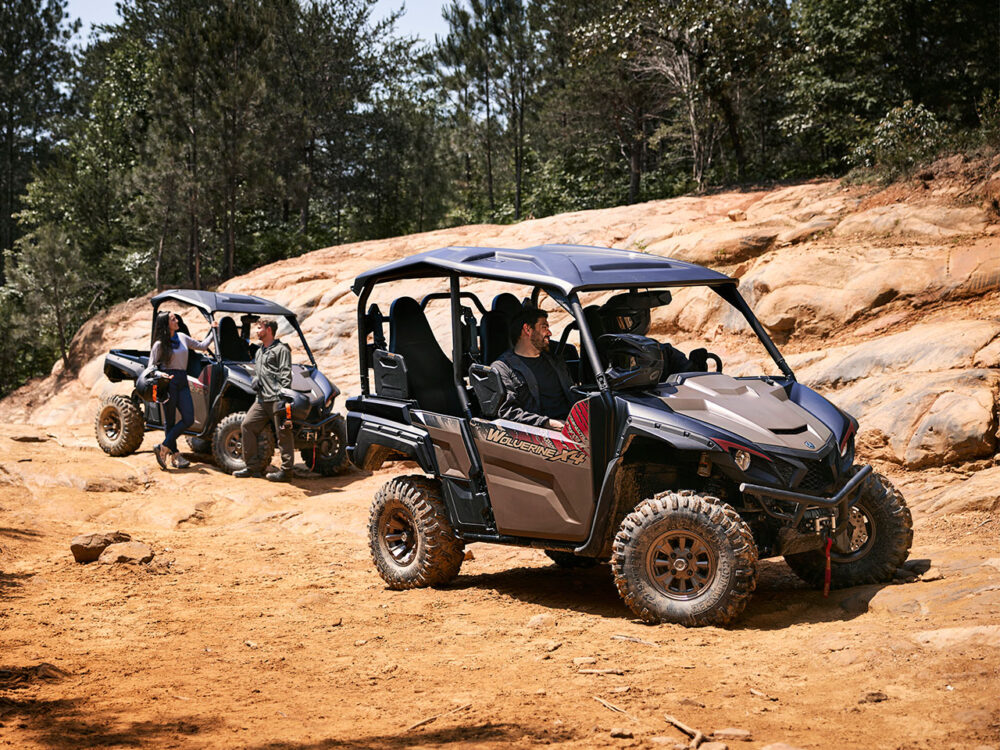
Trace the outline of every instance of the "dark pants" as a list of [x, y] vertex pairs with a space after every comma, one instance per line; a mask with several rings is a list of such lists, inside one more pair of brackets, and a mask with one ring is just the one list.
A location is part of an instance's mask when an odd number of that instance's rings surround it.
[[266, 429], [269, 422], [274, 423], [281, 457], [281, 468], [285, 471], [291, 471], [294, 463], [294, 441], [290, 421], [287, 428], [283, 427], [285, 419], [285, 408], [283, 402], [264, 402], [257, 400], [248, 410], [242, 422], [242, 444], [245, 464], [250, 468], [264, 468], [270, 462], [271, 456], [260, 456], [258, 436], [262, 430]]
[[[187, 380], [187, 373], [182, 370], [167, 370], [166, 373], [173, 376], [169, 383], [169, 398], [163, 405], [166, 435], [163, 442], [173, 453], [177, 451], [177, 438], [190, 428], [194, 421], [194, 410], [192, 398]], [[175, 422], [176, 410], [180, 410], [180, 421]]]

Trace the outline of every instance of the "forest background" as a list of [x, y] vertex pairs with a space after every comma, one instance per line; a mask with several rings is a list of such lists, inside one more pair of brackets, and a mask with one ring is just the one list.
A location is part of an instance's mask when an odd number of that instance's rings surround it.
[[65, 0], [0, 0], [0, 396], [52, 368], [81, 324], [97, 310], [157, 287], [210, 287], [258, 266], [326, 246], [473, 223], [501, 223], [716, 189], [830, 176], [879, 181], [904, 176], [943, 152], [995, 149], [1000, 140], [1000, 0], [452, 0], [441, 9], [449, 31], [429, 44], [396, 31], [397, 16], [373, 21], [373, 0], [122, 0], [118, 19], [78, 41], [79, 22], [67, 16]]

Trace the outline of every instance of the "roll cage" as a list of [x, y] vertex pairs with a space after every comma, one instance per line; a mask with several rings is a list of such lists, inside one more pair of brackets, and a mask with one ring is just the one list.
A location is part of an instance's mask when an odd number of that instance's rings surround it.
[[[256, 296], [196, 290], [172, 289], [154, 296], [151, 300], [153, 311], [151, 326], [151, 336], [154, 329], [158, 311], [163, 304], [171, 301], [188, 305], [197, 309], [209, 324], [214, 323], [216, 313], [240, 313], [244, 322], [243, 338], [249, 339], [249, 324], [262, 317], [279, 317], [285, 319], [297, 334], [300, 342], [312, 366], [317, 368], [317, 363], [298, 322], [296, 313], [274, 302]], [[216, 359], [221, 361], [223, 349], [219, 330], [213, 327], [212, 331]]]
[[[448, 279], [450, 291], [429, 293], [419, 301], [422, 310], [434, 299], [449, 299], [452, 335], [451, 358], [454, 383], [465, 418], [473, 417], [465, 385], [464, 356], [469, 351], [462, 339], [463, 300], [469, 300], [484, 315], [487, 309], [474, 293], [460, 289], [461, 277], [522, 284], [532, 288], [530, 299], [536, 306], [543, 291], [570, 315], [579, 333], [582, 346], [602, 397], [609, 398], [609, 390], [592, 333], [579, 298], [579, 292], [619, 290], [624, 291], [707, 286], [740, 312], [785, 377], [794, 382], [794, 374], [765, 330], [737, 289], [738, 280], [697, 265], [638, 252], [584, 246], [547, 245], [523, 250], [492, 248], [451, 247], [424, 252], [358, 275], [352, 288], [358, 296], [358, 338], [361, 390], [363, 396], [370, 396], [369, 372], [375, 348], [384, 348], [383, 316], [376, 306], [367, 307], [373, 288], [379, 284], [406, 279]], [[367, 343], [370, 335], [375, 343]]]

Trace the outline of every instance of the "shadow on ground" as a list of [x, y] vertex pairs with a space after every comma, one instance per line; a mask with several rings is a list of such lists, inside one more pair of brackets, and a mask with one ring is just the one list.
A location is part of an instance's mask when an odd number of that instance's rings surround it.
[[[607, 564], [588, 569], [563, 569], [555, 566], [541, 567], [519, 567], [497, 572], [474, 575], [462, 575], [449, 586], [450, 590], [482, 589], [555, 610], [570, 610], [612, 619], [631, 620], [637, 619], [620, 599]], [[803, 623], [849, 621], [868, 611], [867, 602], [890, 583], [830, 591], [829, 597], [824, 598], [821, 591], [811, 589], [791, 572], [783, 560], [763, 560], [758, 563], [759, 578], [757, 587], [743, 615], [730, 628], [772, 630]]]
[[434, 729], [420, 729], [401, 734], [360, 736], [347, 739], [330, 738], [308, 743], [287, 743], [283, 742], [257, 745], [253, 750], [322, 750], [338, 748], [385, 750], [394, 750], [419, 746], [461, 746], [467, 744], [487, 742], [500, 743], [525, 742], [535, 745], [574, 739], [575, 734], [568, 730], [545, 730], [513, 724], [482, 723], [458, 727]]
[[59, 683], [71, 676], [51, 664], [43, 664], [27, 667], [0, 667], [0, 743], [7, 740], [15, 747], [29, 742], [51, 748], [63, 749], [86, 747], [128, 747], [161, 746], [173, 739], [188, 738], [214, 726], [199, 720], [187, 719], [158, 722], [141, 721], [137, 722], [123, 721], [117, 715], [106, 715], [94, 711], [80, 698], [43, 698], [37, 693], [60, 691]]

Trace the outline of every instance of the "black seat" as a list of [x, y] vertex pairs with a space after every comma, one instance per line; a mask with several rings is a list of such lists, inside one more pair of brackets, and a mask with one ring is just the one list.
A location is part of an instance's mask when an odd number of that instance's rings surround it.
[[235, 322], [231, 317], [226, 316], [220, 319], [218, 329], [220, 352], [222, 359], [235, 362], [247, 362], [251, 360], [249, 344], [239, 335], [239, 331]]
[[516, 296], [510, 293], [501, 293], [494, 298], [491, 307], [491, 311], [495, 311], [502, 312], [511, 320], [519, 314], [522, 308], [522, 303], [518, 300]]
[[462, 410], [455, 384], [452, 362], [444, 353], [434, 336], [426, 317], [418, 302], [410, 297], [401, 297], [393, 302], [389, 314], [390, 332], [389, 351], [403, 356], [406, 365], [407, 383], [410, 397], [415, 399], [420, 407], [429, 411], [456, 416], [461, 416]]
[[495, 296], [490, 310], [483, 315], [480, 325], [480, 336], [482, 344], [482, 360], [484, 364], [488, 365], [495, 361], [506, 350], [512, 346], [510, 335], [510, 326], [514, 319], [520, 312], [522, 308], [521, 304], [513, 294], [503, 293]]

